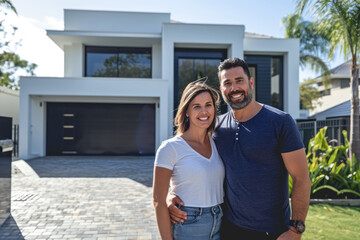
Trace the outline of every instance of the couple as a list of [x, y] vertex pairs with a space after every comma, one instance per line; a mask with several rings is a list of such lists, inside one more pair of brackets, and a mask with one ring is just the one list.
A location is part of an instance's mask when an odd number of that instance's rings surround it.
[[[153, 191], [154, 204], [158, 226], [162, 239], [251, 239], [300, 239], [305, 229], [304, 223], [308, 208], [310, 196], [310, 183], [304, 147], [297, 127], [290, 115], [274, 108], [257, 102], [253, 99], [254, 81], [245, 62], [238, 58], [229, 58], [219, 64], [218, 71], [221, 94], [232, 110], [218, 117], [216, 115], [216, 106], [220, 97], [216, 91], [205, 84], [200, 82], [190, 83], [184, 90], [174, 122], [177, 127], [176, 136], [163, 142], [157, 152], [155, 160]], [[293, 185], [290, 214], [288, 187], [288, 173], [293, 178]], [[171, 186], [169, 195], [169, 182]]]

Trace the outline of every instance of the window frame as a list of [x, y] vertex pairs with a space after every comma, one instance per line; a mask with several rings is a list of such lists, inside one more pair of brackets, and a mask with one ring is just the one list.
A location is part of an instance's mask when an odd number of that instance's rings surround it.
[[[88, 75], [87, 70], [88, 59], [87, 57], [88, 49], [91, 48], [96, 49], [109, 50], [109, 52], [105, 51], [99, 51], [99, 53], [112, 53], [117, 55], [118, 56], [122, 53], [129, 53], [133, 54], [134, 53], [146, 54], [150, 54], [150, 70], [149, 77], [124, 77], [120, 76], [120, 67], [118, 62], [117, 65], [117, 76], [115, 77], [109, 77], [103, 76], [101, 77], [108, 78], [152, 78], [152, 64], [153, 60], [152, 47], [128, 47], [108, 46], [87, 45], [85, 45], [84, 48], [84, 77], [94, 77]], [[116, 48], [116, 52], [112, 52], [110, 51], [111, 49], [115, 50]]]

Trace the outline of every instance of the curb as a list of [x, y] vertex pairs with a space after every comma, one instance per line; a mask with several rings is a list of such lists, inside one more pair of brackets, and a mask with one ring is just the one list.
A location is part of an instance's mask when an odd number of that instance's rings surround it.
[[310, 199], [310, 204], [326, 204], [340, 206], [345, 206], [360, 207], [360, 199]]
[[15, 174], [20, 172], [26, 176], [31, 176], [37, 178], [39, 178], [38, 174], [25, 162], [27, 161], [21, 160], [17, 160], [12, 162], [13, 171]]

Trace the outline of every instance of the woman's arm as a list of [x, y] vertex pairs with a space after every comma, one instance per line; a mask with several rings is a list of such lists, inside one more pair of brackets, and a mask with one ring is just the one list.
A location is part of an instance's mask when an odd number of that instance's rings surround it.
[[171, 227], [170, 217], [169, 214], [166, 202], [166, 198], [168, 193], [170, 180], [173, 171], [166, 168], [158, 167], [154, 167], [153, 194], [153, 202], [155, 210], [156, 215], [157, 223], [162, 240], [172, 240]]

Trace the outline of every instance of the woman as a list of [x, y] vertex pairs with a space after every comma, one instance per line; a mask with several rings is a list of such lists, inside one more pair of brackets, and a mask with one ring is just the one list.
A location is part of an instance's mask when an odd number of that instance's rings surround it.
[[[216, 114], [216, 107], [219, 101], [219, 95], [215, 90], [204, 83], [199, 81], [188, 84], [183, 92], [174, 122], [177, 129], [175, 136], [163, 142], [157, 152], [155, 160], [153, 190], [153, 198], [157, 221], [158, 226], [161, 237], [166, 240], [171, 239], [179, 240], [186, 239], [220, 239], [220, 230], [222, 211], [220, 204], [223, 203], [223, 181], [225, 173], [223, 164], [211, 136], [215, 126]], [[171, 223], [166, 202], [170, 180], [171, 182], [171, 191], [182, 199], [185, 205], [179, 208], [187, 213], [187, 219], [182, 223]]]

